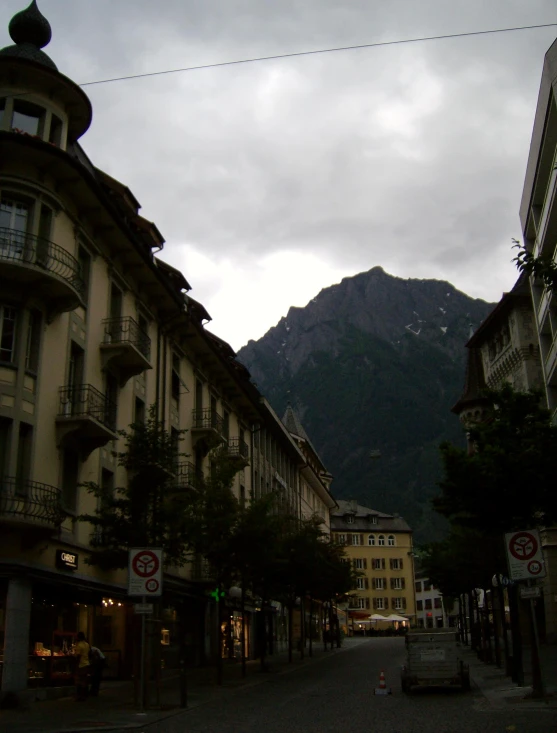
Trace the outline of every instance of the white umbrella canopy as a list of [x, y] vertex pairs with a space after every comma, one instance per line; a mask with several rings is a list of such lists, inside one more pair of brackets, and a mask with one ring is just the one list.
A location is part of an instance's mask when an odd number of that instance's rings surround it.
[[372, 620], [378, 620], [383, 621], [388, 620], [388, 617], [384, 616], [380, 614], [373, 614], [369, 617], [371, 621]]
[[399, 622], [408, 621], [409, 619], [405, 617], [395, 614], [390, 614], [389, 616], [385, 617], [384, 621], [385, 620], [390, 621], [395, 621]]

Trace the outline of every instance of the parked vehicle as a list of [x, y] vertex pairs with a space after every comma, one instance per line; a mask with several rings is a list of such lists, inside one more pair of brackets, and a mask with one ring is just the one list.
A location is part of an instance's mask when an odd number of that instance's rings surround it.
[[413, 687], [459, 687], [463, 690], [470, 691], [470, 678], [469, 667], [462, 658], [462, 646], [457, 633], [452, 629], [411, 629], [406, 636], [407, 662], [402, 668], [401, 679], [403, 692], [410, 693]]

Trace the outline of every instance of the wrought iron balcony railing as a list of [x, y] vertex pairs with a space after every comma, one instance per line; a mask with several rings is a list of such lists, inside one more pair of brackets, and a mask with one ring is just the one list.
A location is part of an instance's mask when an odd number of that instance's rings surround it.
[[116, 416], [117, 408], [115, 403], [91, 385], [84, 384], [72, 386], [67, 386], [60, 388], [59, 417], [92, 417], [110, 430], [115, 431], [116, 427]]
[[248, 460], [249, 458], [249, 450], [248, 446], [246, 442], [240, 438], [230, 438], [227, 442], [224, 448], [225, 451], [229, 456], [242, 458]]
[[127, 343], [131, 344], [136, 347], [145, 358], [149, 361], [151, 350], [151, 341], [149, 336], [144, 332], [133, 318], [129, 317], [117, 317], [103, 320], [104, 332], [104, 344]]
[[196, 470], [195, 464], [189, 461], [176, 463], [173, 468], [174, 480], [173, 482], [176, 487], [185, 488], [199, 488], [202, 483], [202, 478]]
[[220, 435], [224, 435], [224, 421], [222, 417], [211, 408], [207, 408], [203, 409], [194, 409], [192, 415], [193, 423], [192, 428], [198, 430], [214, 430]]
[[0, 232], [0, 262], [18, 263], [49, 272], [63, 279], [82, 297], [85, 291], [85, 286], [82, 276], [79, 261], [63, 248], [44, 238], [17, 230], [1, 227]]
[[19, 521], [28, 521], [34, 524], [49, 524], [55, 527], [61, 523], [63, 516], [60, 491], [57, 487], [33, 481], [25, 480], [14, 477], [2, 476], [0, 480], [0, 520], [4, 517], [9, 517]]

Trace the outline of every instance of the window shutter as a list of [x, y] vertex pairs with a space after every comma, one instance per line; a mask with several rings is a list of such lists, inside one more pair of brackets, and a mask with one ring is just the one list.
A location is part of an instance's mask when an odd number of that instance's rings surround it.
[[390, 564], [390, 569], [392, 570], [394, 567], [394, 562], [392, 558], [391, 558], [389, 562]]
[[399, 559], [399, 569], [403, 570], [403, 560], [401, 559]]
[[368, 578], [365, 578], [365, 588], [366, 590], [369, 589], [369, 583]]
[[372, 578], [372, 589], [375, 590], [376, 590], [376, 578]]
[[358, 567], [357, 566], [356, 559], [353, 559], [352, 562], [354, 568]]
[[390, 587], [392, 591], [395, 587], [395, 580], [394, 578], [390, 578]]
[[402, 608], [405, 609], [407, 608], [407, 604], [406, 599], [404, 596], [402, 599]]
[[363, 545], [364, 543], [364, 535], [362, 534], [360, 534], [360, 544]]
[[370, 607], [370, 601], [368, 597], [367, 596], [365, 600], [366, 604], [366, 609], [369, 609]]
[[373, 608], [376, 609], [377, 609], [377, 598], [373, 598]]
[[401, 588], [404, 589], [405, 589], [405, 578], [401, 578]]
[[383, 559], [382, 557], [381, 562], [382, 569], [386, 569], [386, 562], [384, 557]]
[[384, 608], [387, 609], [389, 608], [389, 601], [388, 597], [385, 597], [384, 600]]

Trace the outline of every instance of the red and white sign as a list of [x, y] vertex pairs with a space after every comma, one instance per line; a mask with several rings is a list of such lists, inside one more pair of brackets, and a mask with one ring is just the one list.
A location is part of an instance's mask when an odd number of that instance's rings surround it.
[[546, 573], [539, 533], [537, 530], [518, 531], [505, 534], [505, 540], [509, 572], [509, 577], [513, 580], [522, 580], [534, 578], [544, 577]]
[[148, 596], [155, 597], [162, 595], [162, 559], [163, 553], [162, 549], [156, 548], [136, 548], [129, 551], [128, 595], [135, 596]]

